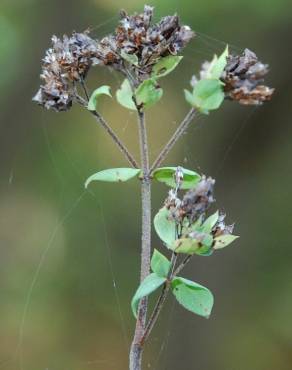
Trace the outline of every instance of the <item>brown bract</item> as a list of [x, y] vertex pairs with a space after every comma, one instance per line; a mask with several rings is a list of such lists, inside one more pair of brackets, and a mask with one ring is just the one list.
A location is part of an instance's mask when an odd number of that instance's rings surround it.
[[255, 53], [247, 49], [246, 48], [241, 56], [230, 55], [227, 60], [227, 64], [223, 73], [221, 80], [225, 83], [224, 90], [228, 98], [235, 100], [244, 105], [259, 105], [266, 101], [270, 100], [273, 93], [274, 89], [268, 87], [263, 84], [265, 75], [268, 73], [268, 65], [260, 62]]

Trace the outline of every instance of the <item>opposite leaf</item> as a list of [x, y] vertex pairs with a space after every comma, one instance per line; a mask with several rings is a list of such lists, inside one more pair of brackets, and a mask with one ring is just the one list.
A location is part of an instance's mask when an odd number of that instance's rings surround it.
[[170, 55], [162, 58], [153, 66], [152, 77], [157, 78], [163, 77], [167, 75], [173, 71], [177, 66], [180, 62], [182, 60], [183, 56], [174, 56]]
[[210, 78], [219, 79], [221, 76], [227, 63], [227, 58], [229, 54], [228, 47], [228, 45], [227, 45], [223, 53], [218, 57], [215, 55], [213, 60], [210, 65], [209, 74], [210, 74]]
[[[175, 175], [177, 168], [178, 167], [163, 167], [156, 169], [153, 173], [153, 178], [160, 182], [162, 182], [171, 187], [176, 188]], [[183, 174], [183, 180], [181, 185], [181, 189], [190, 189], [194, 187], [200, 181], [201, 177], [200, 175], [195, 172], [181, 167], [181, 170]]]
[[162, 277], [167, 277], [171, 267], [171, 264], [169, 260], [157, 250], [155, 248], [151, 259], [151, 268], [153, 272]]
[[132, 300], [131, 305], [134, 316], [137, 318], [137, 311], [140, 300], [144, 297], [149, 295], [149, 294], [153, 292], [161, 286], [166, 280], [165, 278], [159, 276], [154, 273], [153, 273], [149, 275], [142, 281], [142, 282], [138, 288]]
[[120, 88], [120, 89], [117, 90], [116, 95], [117, 101], [124, 107], [131, 110], [136, 110], [136, 107], [132, 97], [133, 97], [133, 92], [131, 88], [131, 86], [128, 80], [126, 79], [125, 79], [122, 84]]
[[142, 107], [143, 108], [147, 108], [153, 105], [158, 102], [161, 98], [163, 94], [163, 90], [158, 86], [157, 82], [153, 79], [149, 79], [144, 81], [143, 81], [136, 90], [135, 93], [137, 104], [137, 105]]
[[232, 242], [238, 238], [240, 237], [238, 236], [233, 235], [229, 234], [225, 234], [227, 235], [222, 235], [215, 238], [214, 239], [214, 247], [212, 247], [216, 250], [221, 249], [227, 246], [232, 243]]
[[174, 221], [175, 220], [170, 219], [170, 214], [169, 210], [165, 207], [164, 207], [159, 210], [159, 211], [154, 218], [154, 226], [157, 233], [161, 240], [166, 244], [168, 248], [171, 248], [176, 238], [176, 225]]
[[219, 216], [219, 212], [217, 210], [216, 212], [207, 218], [204, 222], [200, 229], [201, 229], [202, 232], [209, 233], [213, 230], [212, 229], [216, 224], [218, 220]]
[[113, 169], [109, 169], [98, 172], [94, 174], [87, 179], [85, 183], [85, 188], [87, 188], [89, 184], [93, 181], [117, 182], [124, 182], [130, 179], [139, 175], [141, 171], [140, 169], [128, 168], [115, 168]]
[[213, 306], [214, 300], [213, 296], [209, 289], [201, 285], [189, 280], [180, 277], [176, 277], [172, 282], [172, 290], [178, 302], [185, 308], [190, 311], [206, 318], [209, 318]]
[[138, 65], [138, 58], [136, 54], [129, 54], [127, 53], [123, 50], [122, 49], [121, 55], [123, 59], [127, 61], [127, 62], [136, 66]]
[[100, 95], [106, 95], [112, 97], [111, 93], [110, 92], [110, 87], [105, 85], [100, 87], [95, 90], [94, 91], [91, 96], [88, 103], [88, 110], [93, 111], [97, 110], [96, 109], [96, 107], [97, 99], [98, 99]]

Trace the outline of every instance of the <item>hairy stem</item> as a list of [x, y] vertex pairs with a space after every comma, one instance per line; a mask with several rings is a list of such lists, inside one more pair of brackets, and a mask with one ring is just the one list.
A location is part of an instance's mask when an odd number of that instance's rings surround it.
[[[137, 162], [133, 156], [117, 135], [102, 116], [101, 114], [96, 111], [90, 111], [91, 114], [95, 117], [97, 121], [106, 131], [115, 143], [131, 165], [131, 166], [135, 168], [139, 168], [139, 166]], [[80, 96], [76, 94], [75, 97], [77, 102], [82, 106], [87, 108], [87, 102]]]
[[150, 169], [150, 176], [154, 170], [158, 167], [159, 167], [176, 143], [186, 131], [189, 125], [195, 117], [196, 111], [193, 107], [185, 117], [172, 136], [160, 153], [152, 165]]
[[[150, 271], [151, 245], [151, 180], [149, 174], [149, 157], [147, 137], [144, 112], [138, 109], [139, 138], [140, 140], [141, 164], [142, 171], [141, 190], [142, 212], [142, 229], [141, 252], [141, 266], [140, 281], [142, 282], [148, 275]], [[134, 337], [131, 347], [130, 354], [130, 370], [141, 370], [142, 362], [143, 345], [141, 345], [141, 340], [144, 334], [146, 321], [148, 301], [146, 297], [140, 301]]]

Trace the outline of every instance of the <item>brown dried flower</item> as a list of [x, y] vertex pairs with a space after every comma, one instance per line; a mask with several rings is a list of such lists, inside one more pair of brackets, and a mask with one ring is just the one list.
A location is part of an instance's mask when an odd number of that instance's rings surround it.
[[268, 65], [260, 62], [255, 53], [247, 49], [246, 48], [241, 56], [230, 55], [227, 60], [227, 64], [223, 73], [221, 79], [225, 84], [224, 89], [227, 97], [233, 100], [235, 100], [244, 105], [259, 105], [266, 101], [270, 100], [273, 93], [274, 89], [268, 87], [263, 84], [264, 77], [268, 72]]
[[99, 52], [99, 57], [105, 65], [109, 65], [118, 70], [123, 70], [124, 60], [123, 55], [127, 54], [135, 57], [138, 63], [131, 65], [137, 77], [141, 80], [148, 78], [152, 70], [153, 65], [162, 57], [170, 55], [177, 55], [180, 50], [194, 37], [194, 32], [187, 26], [181, 26], [177, 15], [163, 17], [160, 22], [155, 24], [151, 25], [151, 21], [153, 16], [153, 7], [145, 5], [143, 13], [139, 14], [129, 15], [124, 11], [121, 11], [121, 18], [120, 25], [118, 26], [114, 35], [110, 35], [101, 40], [98, 50]]
[[96, 58], [97, 48], [97, 42], [90, 38], [87, 33], [74, 33], [70, 38], [65, 35], [62, 40], [53, 35], [52, 40], [52, 47], [48, 49], [42, 63], [42, 71], [41, 78], [46, 83], [41, 86], [39, 90], [33, 99], [34, 101], [48, 109], [52, 108], [56, 111], [67, 111], [72, 105], [73, 96], [72, 85], [73, 82], [83, 80], [88, 72], [91, 65], [99, 64], [99, 60]]

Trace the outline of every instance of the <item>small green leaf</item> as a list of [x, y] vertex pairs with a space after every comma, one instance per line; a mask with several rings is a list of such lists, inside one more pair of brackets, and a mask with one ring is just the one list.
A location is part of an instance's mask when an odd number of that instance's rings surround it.
[[196, 105], [196, 101], [194, 97], [193, 93], [192, 93], [189, 91], [185, 89], [184, 92], [186, 101], [192, 106], [195, 106]]
[[151, 268], [153, 272], [162, 277], [167, 277], [171, 267], [171, 263], [165, 256], [161, 254], [158, 250], [154, 249], [154, 251], [151, 260]]
[[[153, 173], [153, 178], [160, 182], [162, 182], [171, 187], [176, 188], [175, 175], [177, 168], [178, 167], [163, 167], [156, 169]], [[200, 175], [195, 172], [181, 167], [181, 170], [183, 174], [183, 181], [181, 187], [181, 189], [190, 189], [196, 186], [199, 181], [200, 181], [201, 177]]]
[[112, 97], [111, 93], [110, 92], [110, 87], [105, 85], [100, 87], [95, 90], [94, 91], [91, 96], [88, 103], [88, 110], [93, 111], [97, 110], [96, 109], [96, 107], [97, 99], [98, 99], [100, 95], [106, 95], [110, 97]]
[[209, 216], [205, 221], [202, 226], [201, 229], [202, 232], [209, 233], [211, 232], [213, 228], [216, 224], [219, 218], [219, 213], [217, 210], [213, 215]]
[[225, 234], [214, 238], [214, 247], [212, 247], [216, 250], [221, 249], [227, 246], [232, 243], [232, 242], [238, 238], [240, 237], [238, 236], [237, 236], [229, 234]]
[[116, 92], [116, 97], [118, 102], [124, 107], [131, 110], [136, 110], [136, 107], [132, 97], [133, 97], [133, 92], [131, 88], [131, 86], [128, 80], [126, 79], [125, 79], [122, 84], [120, 88]]
[[153, 66], [152, 77], [158, 78], [166, 76], [174, 70], [180, 62], [182, 60], [183, 56], [174, 56], [170, 55], [162, 58]]
[[208, 319], [211, 313], [214, 301], [214, 298], [210, 290], [203, 286], [192, 281], [179, 277], [173, 279], [171, 284], [173, 293], [178, 301], [183, 307], [192, 312], [196, 314], [204, 317]]
[[161, 98], [163, 94], [163, 90], [158, 86], [157, 82], [153, 79], [149, 79], [143, 81], [136, 90], [135, 93], [137, 104], [139, 106], [144, 107], [142, 108], [147, 108], [153, 105], [158, 102]]
[[89, 184], [93, 181], [117, 182], [124, 182], [134, 177], [138, 176], [138, 173], [139, 175], [141, 171], [140, 169], [128, 168], [112, 168], [114, 169], [109, 169], [98, 172], [94, 174], [87, 179], [85, 183], [85, 188], [87, 188]]
[[138, 65], [138, 58], [136, 54], [130, 54], [126, 53], [123, 49], [121, 53], [122, 58], [128, 62], [129, 63], [136, 66]]
[[223, 101], [225, 96], [222, 88], [223, 84], [220, 80], [216, 79], [204, 79], [197, 82], [194, 88], [193, 95], [193, 102], [194, 100], [193, 106], [197, 108], [201, 112], [207, 114], [209, 110], [214, 110], [219, 108]]
[[213, 61], [211, 62], [210, 71], [209, 69], [210, 74], [210, 78], [217, 79], [219, 79], [221, 76], [227, 63], [227, 58], [229, 54], [228, 48], [228, 44], [222, 54], [218, 57], [215, 54]]
[[149, 275], [142, 281], [142, 282], [138, 288], [132, 300], [131, 305], [134, 316], [137, 318], [137, 311], [140, 300], [144, 297], [155, 291], [157, 289], [166, 281], [166, 278], [158, 276], [157, 274], [153, 273]]
[[164, 207], [159, 210], [159, 212], [155, 215], [154, 220], [154, 226], [157, 233], [160, 238], [167, 246], [169, 248], [171, 247], [176, 238], [176, 226], [175, 221], [170, 219], [170, 214], [169, 210], [165, 207]]
[[[175, 240], [174, 244], [173, 245], [173, 250], [177, 253], [191, 254], [206, 255], [206, 253], [208, 253], [211, 248], [213, 244], [213, 239], [212, 235], [206, 233], [200, 232], [192, 232], [189, 237], [182, 238]], [[197, 234], [193, 236], [191, 236], [191, 235], [193, 234]]]

